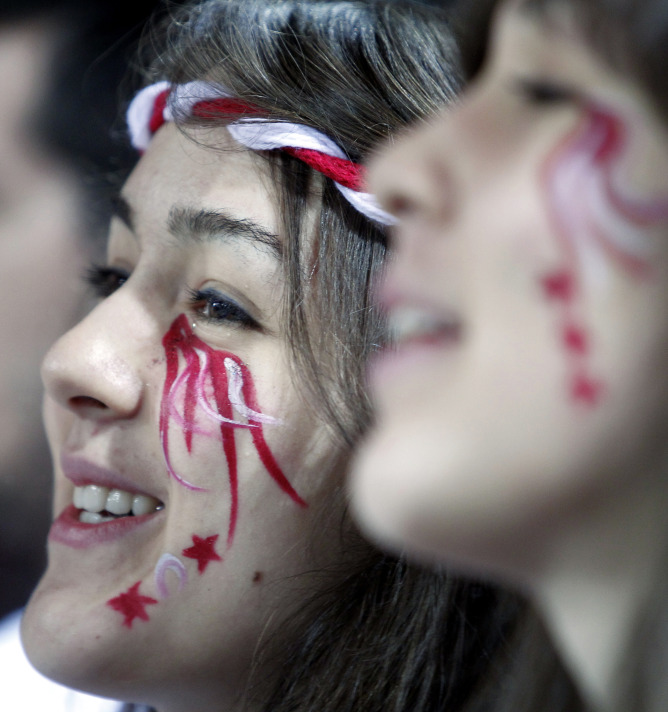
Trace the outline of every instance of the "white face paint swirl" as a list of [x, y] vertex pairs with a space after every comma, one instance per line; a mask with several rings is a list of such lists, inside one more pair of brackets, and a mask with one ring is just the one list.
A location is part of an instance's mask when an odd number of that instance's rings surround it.
[[165, 553], [160, 558], [155, 568], [154, 575], [156, 589], [160, 598], [164, 599], [168, 598], [170, 594], [166, 579], [167, 572], [171, 571], [176, 574], [178, 581], [178, 591], [180, 592], [188, 581], [188, 575], [185, 566], [178, 558], [171, 554]]
[[254, 421], [258, 423], [277, 425], [281, 422], [272, 416], [260, 413], [247, 406], [244, 401], [242, 393], [243, 385], [243, 375], [240, 366], [230, 358], [225, 358], [224, 363], [228, 378], [228, 397], [235, 410], [243, 417], [250, 421]]

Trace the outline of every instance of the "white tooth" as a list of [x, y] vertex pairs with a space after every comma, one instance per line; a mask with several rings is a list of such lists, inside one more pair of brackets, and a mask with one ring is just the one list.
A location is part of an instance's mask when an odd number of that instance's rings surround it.
[[110, 516], [105, 516], [98, 513], [89, 512], [84, 510], [80, 513], [79, 520], [81, 523], [96, 524], [114, 520], [114, 517]]
[[79, 509], [83, 509], [83, 497], [84, 487], [77, 486], [74, 490], [73, 497], [73, 503], [75, 507]]
[[146, 495], [135, 495], [133, 499], [132, 508], [132, 513], [137, 516], [153, 513], [159, 507], [159, 500]]
[[108, 512], [117, 515], [127, 515], [132, 511], [133, 501], [133, 495], [126, 491], [115, 489], [111, 489], [107, 497], [105, 507]]
[[109, 490], [108, 488], [95, 485], [89, 485], [84, 488], [82, 500], [82, 508], [90, 512], [100, 512], [104, 510]]

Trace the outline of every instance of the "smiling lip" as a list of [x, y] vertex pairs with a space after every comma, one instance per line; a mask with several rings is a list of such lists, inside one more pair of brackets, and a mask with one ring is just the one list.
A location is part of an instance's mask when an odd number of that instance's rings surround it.
[[[160, 515], [160, 511], [138, 516], [123, 516], [111, 521], [92, 524], [79, 522], [80, 510], [70, 503], [54, 521], [49, 533], [49, 541], [81, 549], [116, 540], [130, 533]], [[119, 489], [135, 494], [152, 495], [137, 488], [136, 484], [116, 471], [99, 466], [80, 456], [63, 453], [60, 459], [61, 468], [65, 477], [78, 487], [94, 484], [111, 489]]]
[[386, 290], [381, 301], [388, 314], [388, 321], [396, 339], [395, 346], [384, 349], [372, 357], [368, 371], [368, 375], [372, 390], [382, 390], [393, 381], [409, 378], [413, 374], [453, 356], [463, 341], [463, 326], [458, 314], [452, 309], [434, 305], [413, 295], [409, 297]]
[[87, 524], [79, 521], [80, 510], [72, 505], [68, 505], [52, 524], [48, 537], [49, 541], [59, 543], [74, 548], [82, 549], [117, 540], [135, 530], [155, 518], [160, 516], [161, 512], [137, 516], [128, 516], [119, 518], [112, 521], [95, 524]]
[[76, 486], [83, 486], [94, 484], [112, 489], [120, 489], [137, 494], [151, 494], [138, 489], [132, 481], [116, 472], [95, 464], [83, 458], [63, 453], [61, 457], [61, 466], [64, 476]]

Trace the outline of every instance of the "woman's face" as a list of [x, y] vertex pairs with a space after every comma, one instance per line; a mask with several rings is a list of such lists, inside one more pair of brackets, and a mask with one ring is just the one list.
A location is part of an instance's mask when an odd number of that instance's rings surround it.
[[[39, 669], [65, 683], [105, 695], [153, 704], [161, 710], [229, 708], [242, 690], [252, 655], [312, 586], [300, 575], [336, 560], [341, 509], [335, 495], [343, 460], [324, 429], [301, 399], [291, 377], [282, 316], [282, 239], [267, 166], [258, 157], [243, 149], [215, 151], [200, 146], [169, 125], [161, 129], [123, 189], [117, 215], [112, 221], [106, 266], [95, 270], [92, 279], [102, 297], [96, 308], [53, 346], [42, 367], [46, 386], [45, 419], [55, 465], [55, 521], [49, 537], [49, 567], [29, 605], [22, 630], [28, 654]], [[220, 149], [231, 149], [231, 139], [220, 130]]]
[[496, 16], [486, 67], [458, 106], [392, 148], [370, 171], [370, 186], [402, 220], [394, 235], [394, 257], [380, 292], [398, 340], [397, 351], [380, 357], [370, 371], [378, 412], [377, 425], [358, 458], [351, 488], [360, 520], [378, 539], [395, 548], [406, 547], [426, 558], [442, 558], [507, 572], [540, 568], [547, 546], [570, 533], [582, 515], [639, 492], [667, 454], [664, 431], [668, 407], [668, 137], [665, 128], [633, 82], [613, 74], [578, 38], [564, 6], [539, 15], [513, 2], [504, 4]]

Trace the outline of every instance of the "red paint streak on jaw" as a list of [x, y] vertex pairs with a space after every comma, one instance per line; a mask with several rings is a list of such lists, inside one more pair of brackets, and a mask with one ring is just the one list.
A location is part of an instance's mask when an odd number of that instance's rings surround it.
[[[581, 124], [560, 144], [547, 161], [542, 178], [550, 214], [560, 239], [565, 266], [541, 278], [541, 287], [546, 297], [555, 304], [560, 314], [562, 345], [570, 365], [570, 393], [574, 400], [589, 406], [598, 405], [604, 389], [602, 383], [589, 372], [590, 340], [587, 329], [577, 317], [580, 281], [578, 257], [587, 242], [594, 243], [631, 275], [638, 277], [646, 276], [651, 269], [647, 260], [634, 253], [630, 244], [619, 243], [611, 232], [617, 226], [622, 230], [636, 230], [635, 239], [639, 242], [643, 239], [642, 228], [668, 220], [668, 201], [655, 199], [641, 200], [625, 196], [615, 183], [615, 173], [627, 145], [626, 131], [622, 120], [609, 111], [592, 105]], [[596, 198], [608, 218], [609, 224], [592, 210]]]
[[[185, 361], [185, 372], [181, 378], [185, 378], [183, 413], [183, 435], [188, 453], [192, 452], [193, 434], [198, 432], [196, 424], [199, 399], [207, 395], [198, 392], [200, 375], [209, 380], [217, 411], [221, 417], [220, 428], [223, 453], [226, 459], [230, 486], [230, 519], [228, 531], [228, 547], [232, 543], [237, 524], [239, 507], [238, 476], [238, 464], [234, 430], [238, 428], [248, 428], [258, 455], [267, 472], [283, 492], [301, 507], [308, 506], [294, 489], [280, 468], [264, 437], [262, 422], [246, 423], [234, 420], [233, 409], [229, 399], [228, 380], [225, 359], [229, 358], [240, 367], [243, 377], [242, 391], [247, 407], [259, 412], [253, 380], [249, 369], [231, 352], [217, 351], [194, 335], [185, 315], [179, 315], [163, 338], [163, 345], [166, 357], [166, 373], [160, 411], [159, 430], [168, 471], [182, 486], [194, 491], [206, 491], [183, 479], [172, 467], [169, 455], [169, 427], [175, 405], [179, 366], [179, 353]], [[203, 368], [198, 354], [202, 354], [205, 364]]]

